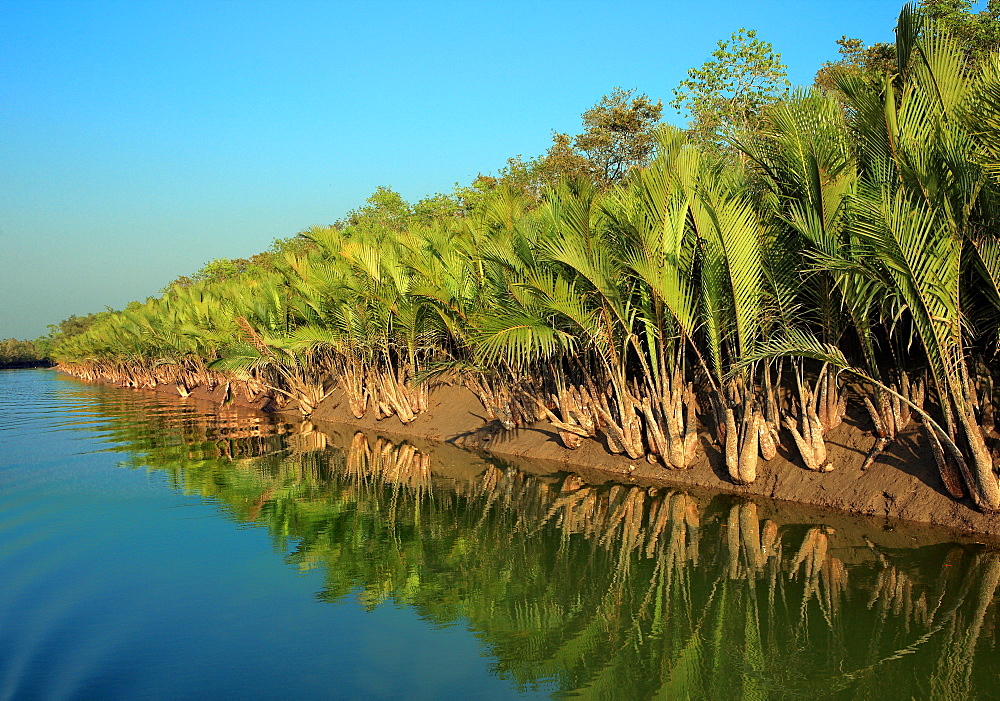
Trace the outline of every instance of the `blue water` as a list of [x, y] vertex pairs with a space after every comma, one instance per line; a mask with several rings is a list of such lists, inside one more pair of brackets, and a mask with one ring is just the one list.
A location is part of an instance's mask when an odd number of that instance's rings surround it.
[[386, 602], [369, 612], [352, 600], [330, 603], [316, 599], [324, 578], [321, 570], [301, 571], [290, 565], [265, 528], [241, 527], [223, 514], [217, 501], [176, 491], [163, 473], [123, 468], [106, 419], [94, 408], [102, 389], [67, 380], [48, 370], [0, 371], [0, 698], [384, 698], [501, 697], [515, 695], [509, 684], [491, 674], [480, 642], [459, 622], [447, 628], [429, 624], [411, 609]]
[[417, 444], [342, 427], [322, 426], [75, 381], [48, 370], [0, 371], [0, 699], [267, 698], [493, 698], [541, 696], [623, 699], [1000, 699], [999, 612], [1000, 548], [981, 539], [722, 495], [609, 484], [592, 485], [571, 474], [525, 473], [496, 460], [439, 444]]

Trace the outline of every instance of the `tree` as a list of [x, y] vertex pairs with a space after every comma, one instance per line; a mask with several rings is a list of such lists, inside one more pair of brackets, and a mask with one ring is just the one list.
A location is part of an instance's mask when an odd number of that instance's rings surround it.
[[413, 218], [420, 223], [429, 224], [437, 220], [460, 217], [462, 210], [462, 205], [457, 196], [439, 193], [419, 200], [413, 206]]
[[689, 69], [688, 76], [674, 91], [675, 99], [669, 104], [680, 112], [687, 111], [691, 117], [690, 128], [696, 140], [716, 143], [737, 131], [751, 128], [757, 123], [762, 108], [787, 93], [790, 86], [787, 76], [787, 67], [782, 63], [780, 54], [775, 53], [771, 44], [757, 38], [757, 31], [740, 28], [728, 41], [719, 41], [717, 50], [712, 53], [713, 59], [704, 63], [701, 68]]
[[985, 59], [1000, 47], [1000, 0], [988, 0], [985, 11], [973, 13], [971, 0], [920, 0], [919, 9], [927, 18], [935, 21], [958, 41], [971, 64], [976, 64]]
[[[654, 149], [656, 141], [655, 128], [662, 115], [662, 101], [654, 102], [645, 94], [635, 95], [635, 89], [627, 90], [617, 87], [582, 115], [584, 131], [574, 139], [573, 144], [589, 161], [592, 176], [598, 184], [606, 186], [618, 181], [633, 168], [645, 163]], [[556, 133], [549, 157], [557, 157], [566, 145], [564, 136]]]
[[37, 343], [29, 340], [19, 340], [12, 338], [0, 341], [0, 368], [11, 367], [34, 367], [48, 364], [47, 354], [38, 347]]
[[842, 36], [837, 42], [842, 59], [835, 62], [825, 62], [817, 72], [814, 80], [815, 86], [826, 92], [838, 93], [837, 81], [847, 75], [857, 76], [867, 80], [877, 79], [881, 76], [896, 73], [896, 50], [894, 44], [881, 42], [868, 46], [859, 39]]
[[553, 131], [552, 144], [543, 156], [526, 160], [519, 156], [509, 159], [507, 165], [493, 177], [480, 175], [470, 188], [465, 188], [458, 192], [458, 198], [464, 202], [478, 201], [482, 193], [502, 185], [524, 192], [537, 200], [546, 189], [568, 179], [590, 180], [603, 190], [619, 181], [634, 168], [648, 162], [657, 142], [656, 131], [663, 110], [662, 101], [653, 102], [646, 94], [637, 94], [635, 89], [627, 90], [618, 87], [581, 115], [584, 131], [577, 136]]
[[85, 316], [72, 315], [57, 324], [47, 324], [48, 333], [34, 340], [33, 344], [40, 358], [48, 358], [55, 346], [69, 339], [83, 334], [97, 322], [107, 318], [118, 312], [108, 306], [104, 312], [89, 313]]
[[553, 186], [563, 179], [572, 178], [592, 178], [594, 170], [592, 162], [574, 146], [574, 138], [565, 133], [553, 132], [553, 142], [544, 156], [537, 161], [534, 166], [534, 181], [540, 186]]
[[[974, 66], [984, 61], [1000, 47], [1000, 0], [989, 0], [986, 9], [978, 13], [973, 13], [971, 0], [922, 0], [917, 7], [918, 12], [955, 38], [965, 54], [968, 66]], [[841, 56], [839, 61], [824, 63], [816, 74], [815, 85], [828, 92], [839, 92], [837, 81], [847, 76], [855, 76], [868, 80], [879, 80], [881, 76], [897, 72], [897, 57], [895, 44], [880, 42], [867, 47], [861, 40], [844, 36], [837, 42]]]
[[380, 185], [366, 201], [368, 205], [349, 212], [340, 225], [368, 229], [389, 229], [398, 231], [404, 229], [409, 222], [413, 214], [413, 209], [399, 194], [390, 188]]

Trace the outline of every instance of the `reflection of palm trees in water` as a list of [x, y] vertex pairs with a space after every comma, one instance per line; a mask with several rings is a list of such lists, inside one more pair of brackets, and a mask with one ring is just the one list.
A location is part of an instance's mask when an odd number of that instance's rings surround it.
[[985, 622], [987, 609], [993, 601], [1000, 578], [1000, 555], [996, 552], [981, 552], [973, 555], [965, 577], [965, 585], [952, 608], [954, 615], [949, 611], [941, 616], [940, 621], [944, 633], [943, 654], [939, 655], [932, 682], [932, 690], [934, 698], [949, 699], [972, 697], [971, 680], [977, 644]]
[[[650, 633], [642, 622], [655, 620], [661, 631], [672, 624], [663, 615], [667, 608], [692, 624], [668, 677], [671, 681], [683, 668], [703, 675], [696, 688], [722, 688], [710, 678], [723, 669], [726, 661], [705, 656], [706, 649], [742, 651], [748, 680], [782, 676], [768, 669], [768, 660], [783, 659], [764, 649], [791, 614], [796, 621], [796, 645], [806, 644], [817, 614], [838, 648], [843, 648], [845, 631], [840, 619], [849, 597], [849, 567], [833, 550], [837, 532], [826, 526], [810, 526], [787, 554], [785, 543], [790, 536], [771, 519], [760, 519], [754, 502], [734, 501], [718, 531], [726, 566], [716, 571], [714, 588], [698, 614], [690, 584], [698, 563], [701, 514], [692, 496], [672, 491], [656, 494], [638, 487], [588, 485], [575, 475], [565, 476], [556, 488], [530, 490], [502, 488], [512, 471], [493, 466], [468, 486], [469, 497], [480, 491], [487, 509], [521, 507], [528, 492], [547, 502], [543, 520], [534, 526], [535, 533], [556, 526], [564, 547], [575, 536], [611, 553], [612, 571], [610, 586], [595, 606], [593, 620], [611, 620], [629, 606], [628, 614], [617, 619], [631, 622], [632, 629], [619, 632], [619, 651]], [[944, 634], [934, 685], [942, 688], [941, 696], [957, 697], [964, 687], [967, 694], [976, 644], [1000, 576], [1000, 555], [986, 550], [970, 556], [958, 547], [959, 557], [973, 557], [972, 576], [947, 605], [947, 587], [938, 592], [938, 616], [927, 611], [928, 594], [886, 555], [872, 548], [880, 568], [872, 585], [868, 608], [875, 608], [883, 624], [889, 622], [914, 636], [911, 648], [892, 651], [868, 665], [885, 666]], [[641, 596], [628, 597], [627, 590], [635, 585], [631, 567], [639, 559], [653, 560], [653, 571]], [[742, 626], [722, 624], [722, 618], [743, 607]], [[862, 672], [842, 676], [840, 686], [845, 687], [864, 678]], [[759, 600], [757, 583], [762, 583], [767, 597]], [[794, 594], [798, 604], [781, 607]], [[745, 585], [736, 591], [725, 581]], [[692, 668], [696, 650], [703, 656]], [[571, 638], [568, 644], [579, 645], [579, 638]], [[721, 586], [731, 589], [722, 595]]]
[[[991, 636], [995, 635], [996, 608], [992, 606], [1000, 580], [1000, 552], [988, 550], [970, 553], [960, 547], [952, 547], [948, 553], [943, 566], [928, 590], [915, 594], [918, 586], [910, 575], [880, 555], [881, 569], [867, 606], [876, 612], [878, 622], [868, 665], [849, 674], [855, 678], [870, 678], [881, 673], [894, 662], [909, 656], [918, 656], [930, 653], [933, 670], [929, 680], [929, 698], [940, 699], [977, 698], [973, 682], [974, 663], [981, 634], [988, 626]], [[901, 620], [908, 635], [913, 630], [913, 641], [884, 655], [877, 654], [878, 637], [890, 637]]]
[[827, 527], [812, 527], [808, 531], [791, 565], [792, 579], [801, 576], [804, 584], [801, 607], [802, 616], [805, 617], [810, 598], [815, 597], [824, 616], [830, 625], [834, 626], [834, 620], [840, 609], [841, 602], [845, 596], [848, 576], [843, 562], [829, 553], [829, 538], [836, 532]]
[[461, 618], [477, 631], [496, 659], [498, 673], [526, 686], [541, 683], [594, 695], [721, 697], [831, 693], [952, 698], [971, 697], [996, 675], [983, 653], [993, 638], [1000, 554], [976, 546], [933, 547], [914, 552], [861, 544], [825, 525], [781, 524], [764, 506], [727, 496], [708, 500], [681, 491], [621, 485], [590, 485], [577, 475], [531, 476], [503, 464], [480, 462], [472, 479], [450, 478], [437, 450], [359, 433], [330, 437], [309, 423], [296, 424], [150, 408], [146, 398], [109, 407], [113, 438], [133, 454], [132, 464], [168, 471], [177, 486], [218, 498], [241, 520], [266, 524], [284, 548], [294, 538], [288, 559], [299, 567], [322, 567], [326, 573], [324, 600], [356, 594], [367, 607], [391, 599], [414, 607], [431, 620], [446, 624]]
[[346, 460], [347, 472], [362, 481], [372, 480], [412, 489], [419, 495], [423, 494], [429, 486], [431, 477], [430, 458], [408, 443], [397, 444], [382, 437], [375, 438], [372, 444], [364, 433], [359, 432], [354, 435]]

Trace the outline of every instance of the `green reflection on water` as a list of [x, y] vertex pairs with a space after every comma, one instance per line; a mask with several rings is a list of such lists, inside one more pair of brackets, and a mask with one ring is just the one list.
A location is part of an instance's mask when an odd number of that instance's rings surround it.
[[1000, 553], [991, 547], [924, 532], [884, 531], [878, 523], [807, 515], [798, 520], [773, 506], [735, 498], [611, 484], [593, 486], [572, 474], [530, 475], [498, 462], [444, 445], [423, 445], [339, 428], [289, 424], [270, 418], [106, 390], [101, 395], [115, 449], [129, 453], [126, 465], [165, 472], [178, 489], [216, 499], [237, 521], [265, 526], [293, 566], [326, 572], [320, 599], [334, 602], [353, 595], [367, 608], [388, 601], [412, 608], [435, 625], [469, 624], [492, 658], [492, 671], [521, 689], [558, 688], [561, 694], [619, 698], [983, 698], [998, 688], [994, 598], [1000, 577]]

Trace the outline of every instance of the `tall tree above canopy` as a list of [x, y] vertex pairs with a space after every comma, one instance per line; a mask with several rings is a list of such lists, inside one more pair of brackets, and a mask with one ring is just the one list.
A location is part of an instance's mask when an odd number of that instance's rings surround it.
[[553, 141], [547, 152], [534, 163], [535, 176], [539, 185], [544, 186], [553, 186], [565, 178], [592, 178], [594, 167], [590, 160], [574, 146], [574, 138], [567, 133], [553, 132]]
[[366, 201], [367, 205], [351, 211], [338, 225], [375, 230], [394, 230], [398, 231], [404, 229], [413, 215], [413, 209], [399, 194], [390, 188], [380, 185]]
[[855, 75], [868, 80], [875, 79], [882, 75], [895, 73], [897, 60], [894, 44], [881, 42], [868, 46], [859, 39], [842, 36], [837, 42], [841, 59], [835, 62], [825, 62], [815, 74], [815, 86], [827, 92], [839, 92], [837, 80], [844, 75]]
[[712, 53], [713, 58], [698, 68], [689, 69], [688, 76], [674, 91], [675, 99], [669, 104], [680, 112], [687, 111], [691, 117], [690, 127], [697, 141], [717, 142], [736, 131], [752, 128], [757, 121], [762, 108], [787, 93], [790, 86], [787, 76], [787, 68], [770, 43], [757, 38], [757, 31], [741, 28], [727, 41], [719, 41], [717, 50]]
[[[582, 115], [584, 131], [574, 139], [574, 146], [587, 157], [595, 179], [599, 184], [608, 185], [618, 181], [633, 168], [645, 163], [654, 149], [656, 141], [655, 128], [662, 115], [662, 101], [653, 102], [646, 94], [635, 95], [636, 90], [625, 90], [617, 86], [611, 93], [602, 97], [600, 101]], [[560, 145], [558, 133], [555, 146]]]
[[507, 165], [498, 172], [496, 177], [480, 175], [470, 188], [462, 188], [458, 195], [461, 200], [474, 203], [482, 192], [504, 184], [539, 200], [545, 189], [567, 179], [590, 180], [600, 188], [607, 188], [619, 181], [635, 167], [644, 165], [650, 160], [657, 143], [657, 132], [663, 108], [662, 101], [653, 102], [647, 95], [617, 87], [581, 115], [583, 131], [577, 136], [553, 131], [552, 143], [546, 153], [538, 157], [526, 160], [519, 156], [509, 159]]

